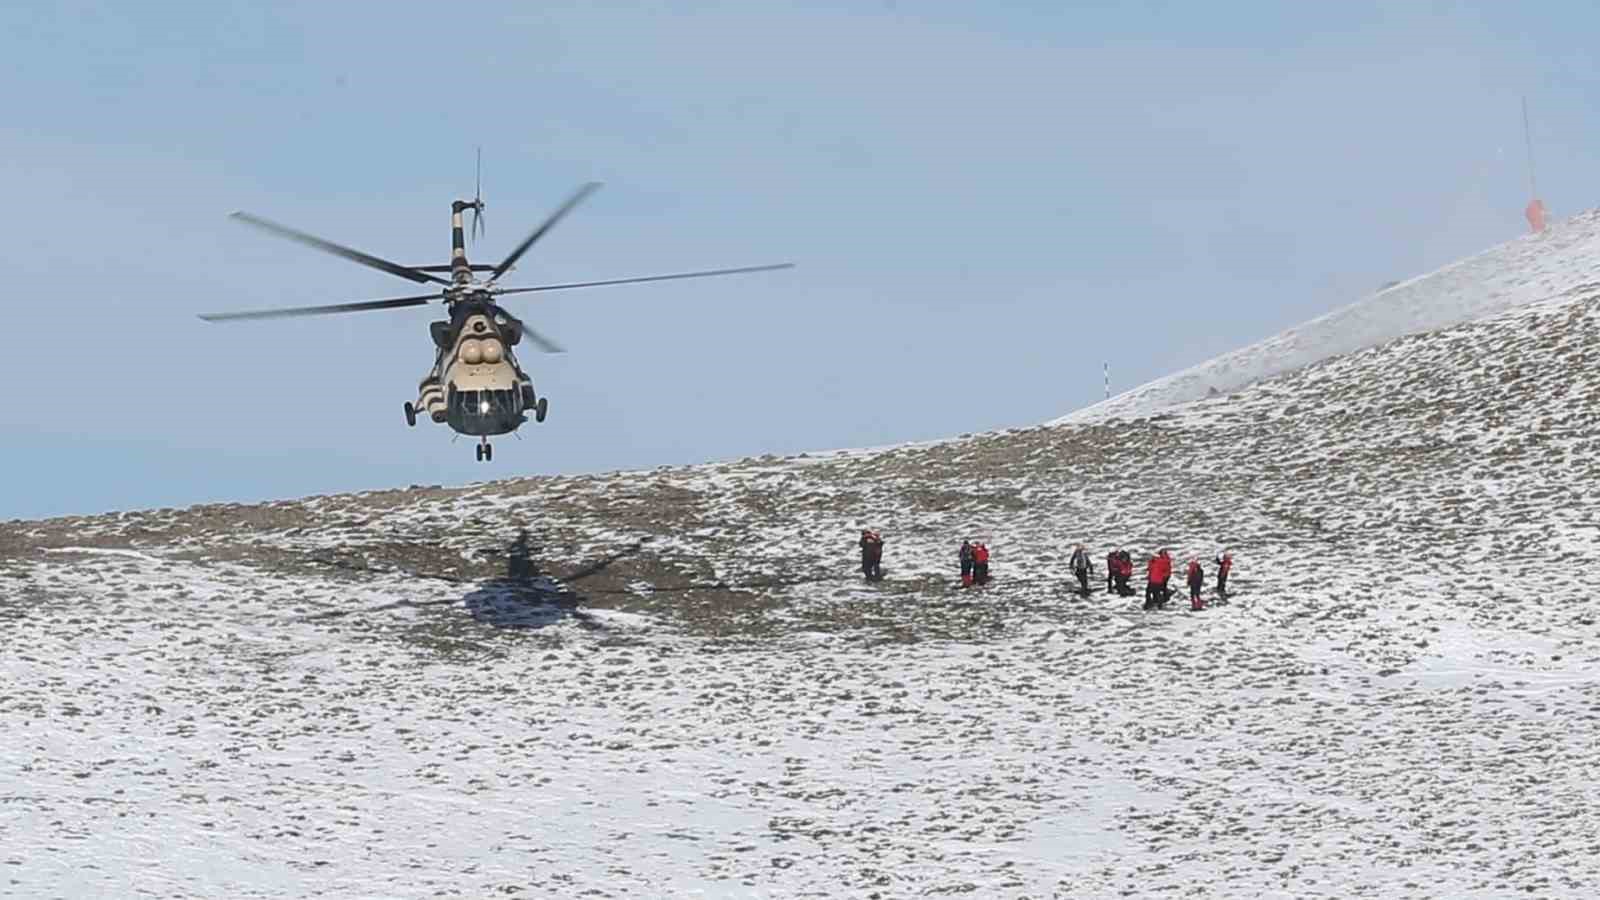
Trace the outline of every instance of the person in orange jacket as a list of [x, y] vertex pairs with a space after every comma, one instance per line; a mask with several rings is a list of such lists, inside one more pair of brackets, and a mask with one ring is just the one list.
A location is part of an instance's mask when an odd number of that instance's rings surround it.
[[1187, 566], [1186, 579], [1191, 594], [1191, 611], [1203, 610], [1204, 606], [1201, 598], [1204, 582], [1203, 570], [1197, 558], [1191, 558]]

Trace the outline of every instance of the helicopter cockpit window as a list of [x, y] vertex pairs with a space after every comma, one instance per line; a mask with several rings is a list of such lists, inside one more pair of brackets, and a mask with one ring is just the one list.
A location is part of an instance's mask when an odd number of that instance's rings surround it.
[[484, 390], [480, 391], [457, 391], [453, 393], [451, 403], [459, 415], [468, 416], [483, 416], [500, 418], [514, 415], [520, 411], [517, 392], [512, 390]]

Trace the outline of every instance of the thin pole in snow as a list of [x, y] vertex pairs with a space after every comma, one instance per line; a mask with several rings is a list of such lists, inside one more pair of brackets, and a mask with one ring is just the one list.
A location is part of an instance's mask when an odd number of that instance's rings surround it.
[[1538, 194], [1536, 185], [1533, 146], [1531, 140], [1531, 129], [1529, 125], [1529, 116], [1526, 95], [1522, 99], [1522, 110], [1524, 122], [1525, 141], [1528, 159], [1528, 171], [1530, 183], [1530, 196], [1537, 199]]
[[1109, 362], [1107, 361], [1103, 363], [1104, 383], [1104, 387], [1105, 399], [1109, 399]]

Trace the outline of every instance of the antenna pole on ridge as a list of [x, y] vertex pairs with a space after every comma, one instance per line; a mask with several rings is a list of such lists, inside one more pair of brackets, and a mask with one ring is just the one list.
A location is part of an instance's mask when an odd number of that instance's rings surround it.
[[1522, 98], [1522, 107], [1525, 142], [1527, 153], [1530, 200], [1525, 210], [1525, 216], [1533, 233], [1540, 233], [1545, 230], [1547, 212], [1538, 194], [1536, 182], [1535, 164], [1529, 119], [1527, 99], [1525, 94]]
[[1532, 143], [1527, 100], [1525, 95], [1522, 99], [1522, 110], [1528, 161], [1528, 170], [1531, 196], [1536, 198], [1538, 194], [1536, 185], [1534, 156]]
[[1104, 391], [1105, 399], [1109, 399], [1109, 362], [1107, 361], [1103, 363], [1104, 385]]

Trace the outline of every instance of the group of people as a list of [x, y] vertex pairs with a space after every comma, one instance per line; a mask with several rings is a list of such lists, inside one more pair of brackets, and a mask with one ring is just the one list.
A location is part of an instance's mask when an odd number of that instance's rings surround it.
[[[1173, 573], [1173, 562], [1169, 550], [1163, 547], [1147, 561], [1147, 582], [1143, 609], [1148, 610], [1164, 608], [1171, 598], [1172, 590], [1169, 583]], [[1119, 549], [1107, 554], [1107, 592], [1114, 590], [1121, 596], [1131, 596], [1134, 592], [1128, 583], [1133, 573], [1132, 557], [1128, 551]], [[1205, 584], [1205, 572], [1198, 557], [1190, 557], [1184, 576], [1190, 593], [1191, 610], [1200, 610], [1206, 608], [1202, 596]], [[1227, 580], [1233, 564], [1231, 552], [1223, 550], [1214, 557], [1217, 575], [1217, 597], [1219, 602], [1227, 602]], [[1072, 558], [1072, 567], [1080, 585], [1080, 595], [1088, 596], [1089, 558], [1082, 545], [1078, 545]]]
[[962, 583], [963, 587], [970, 587], [976, 584], [987, 584], [989, 580], [989, 551], [985, 543], [964, 540], [959, 551]]
[[[1132, 596], [1136, 591], [1128, 584], [1134, 572], [1131, 554], [1127, 551], [1118, 549], [1107, 555], [1107, 592], [1115, 591], [1121, 596]], [[1088, 592], [1086, 588], [1082, 593], [1087, 596]], [[1087, 564], [1087, 555], [1084, 560]], [[1087, 581], [1086, 576], [1083, 581]]]
[[[1173, 573], [1173, 561], [1169, 550], [1163, 547], [1146, 562], [1147, 580], [1143, 610], [1164, 609], [1172, 595], [1170, 583]], [[990, 549], [981, 541], [963, 540], [958, 555], [963, 587], [988, 584]], [[1134, 573], [1132, 554], [1123, 548], [1106, 554], [1106, 590], [1124, 597], [1135, 595], [1129, 583]], [[860, 541], [862, 571], [868, 581], [881, 580], [884, 541], [878, 531], [862, 530]], [[1068, 565], [1078, 585], [1077, 593], [1086, 598], [1091, 594], [1090, 579], [1093, 572], [1092, 559], [1083, 544], [1076, 544]], [[1202, 596], [1205, 584], [1205, 571], [1198, 557], [1190, 557], [1185, 572], [1192, 610], [1203, 610], [1205, 606]], [[1227, 582], [1233, 563], [1231, 552], [1223, 550], [1212, 559], [1216, 567], [1216, 594], [1219, 602], [1227, 602]]]

